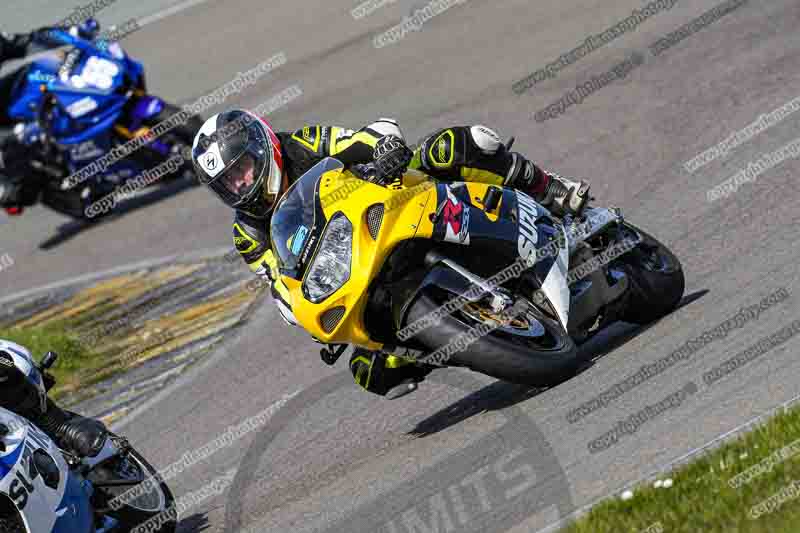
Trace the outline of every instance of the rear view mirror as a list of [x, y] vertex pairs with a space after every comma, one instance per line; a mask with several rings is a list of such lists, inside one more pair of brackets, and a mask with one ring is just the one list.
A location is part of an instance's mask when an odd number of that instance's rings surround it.
[[40, 367], [41, 370], [47, 370], [54, 365], [58, 358], [58, 354], [52, 351], [48, 351], [41, 360]]

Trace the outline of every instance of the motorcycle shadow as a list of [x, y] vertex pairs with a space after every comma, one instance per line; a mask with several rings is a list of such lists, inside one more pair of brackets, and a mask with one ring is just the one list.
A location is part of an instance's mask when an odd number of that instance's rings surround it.
[[619, 322], [615, 323], [585, 343], [579, 346], [579, 356], [584, 361], [584, 365], [577, 374], [582, 373], [592, 367], [596, 361], [609, 354], [626, 343], [660, 323], [661, 321], [704, 296], [710, 291], [704, 289], [684, 296], [670, 315], [646, 325], [638, 325], [625, 322]]
[[[503, 410], [534, 397], [548, 389], [510, 383], [502, 381], [497, 381], [467, 395], [416, 424], [409, 434], [418, 437], [425, 437], [449, 428], [483, 412]], [[622, 322], [615, 323], [599, 334], [579, 347], [579, 356], [584, 363], [574, 377], [583, 373], [593, 366], [596, 361], [658, 324], [659, 320], [643, 326]], [[476, 380], [467, 373], [441, 373], [441, 379], [435, 371], [427, 380], [441, 382], [461, 388]], [[685, 295], [673, 313], [701, 298], [710, 291], [702, 290]], [[467, 383], [456, 383], [463, 380]]]
[[59, 226], [56, 230], [56, 234], [48, 238], [39, 245], [40, 250], [51, 250], [75, 237], [89, 228], [119, 220], [133, 211], [144, 208], [170, 198], [195, 187], [197, 182], [188, 178], [179, 178], [146, 190], [140, 194], [124, 200], [114, 207], [112, 212], [95, 220], [71, 220]]
[[206, 530], [212, 527], [206, 513], [196, 513], [181, 519], [176, 529], [176, 533], [198, 533]]
[[[497, 381], [463, 397], [459, 400], [447, 406], [425, 419], [418, 422], [408, 434], [415, 437], [426, 437], [447, 429], [483, 412], [500, 411], [532, 398], [545, 391], [547, 389], [515, 384], [501, 381]], [[434, 379], [435, 373], [428, 378], [429, 381], [440, 381]], [[453, 386], [452, 379], [448, 379], [447, 384]], [[470, 375], [460, 372], [456, 374]]]

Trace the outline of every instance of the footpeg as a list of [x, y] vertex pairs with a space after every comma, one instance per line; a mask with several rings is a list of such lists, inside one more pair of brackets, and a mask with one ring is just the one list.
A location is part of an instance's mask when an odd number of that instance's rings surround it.
[[321, 359], [327, 364], [331, 366], [335, 364], [347, 348], [349, 346], [346, 344], [342, 344], [338, 345], [326, 345], [325, 348], [321, 349], [320, 352]]

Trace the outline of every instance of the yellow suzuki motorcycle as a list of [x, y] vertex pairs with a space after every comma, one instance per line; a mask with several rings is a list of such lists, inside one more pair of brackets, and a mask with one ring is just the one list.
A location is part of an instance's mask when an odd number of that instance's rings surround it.
[[576, 347], [616, 320], [646, 324], [672, 311], [683, 297], [684, 277], [680, 262], [663, 244], [623, 219], [619, 209], [588, 208], [580, 218], [557, 218], [523, 192], [483, 183], [441, 182], [413, 169], [389, 185], [362, 179], [331, 157], [314, 166], [293, 184], [277, 204], [271, 221], [270, 238], [278, 262], [281, 290], [288, 295], [295, 321], [326, 347], [322, 358], [332, 365], [348, 345], [381, 350], [422, 363], [467, 368], [511, 382], [542, 386], [553, 385], [573, 375], [581, 365]]

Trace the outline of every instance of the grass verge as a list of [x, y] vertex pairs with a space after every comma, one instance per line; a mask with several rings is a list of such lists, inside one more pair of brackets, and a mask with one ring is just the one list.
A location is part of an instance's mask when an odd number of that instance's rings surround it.
[[600, 503], [585, 515], [565, 528], [559, 533], [683, 532], [726, 533], [741, 532], [800, 533], [800, 406], [778, 414], [753, 430], [660, 478], [673, 480], [670, 488], [657, 488], [650, 484], [633, 488], [633, 498], [626, 500], [617, 498]]
[[[53, 371], [58, 383], [51, 394], [68, 407], [99, 394], [110, 392], [117, 387], [124, 387], [123, 374], [152, 362], [151, 366], [132, 378], [145, 380], [174, 370], [179, 371], [240, 324], [246, 314], [263, 290], [254, 291], [245, 285], [241, 272], [232, 272], [221, 259], [193, 264], [176, 264], [153, 270], [134, 271], [75, 290], [36, 298], [11, 308], [11, 312], [0, 316], [0, 338], [9, 338], [30, 349], [38, 361], [47, 350], [57, 351], [59, 359]], [[111, 393], [106, 404], [115, 402]]]
[[75, 380], [103, 364], [103, 358], [81, 342], [77, 334], [69, 333], [66, 324], [55, 323], [42, 327], [12, 328], [0, 329], [0, 338], [6, 339], [19, 344], [30, 350], [34, 358], [38, 363], [47, 351], [55, 351], [60, 356], [50, 372], [57, 378], [57, 385], [52, 389], [50, 396], [57, 400]]

